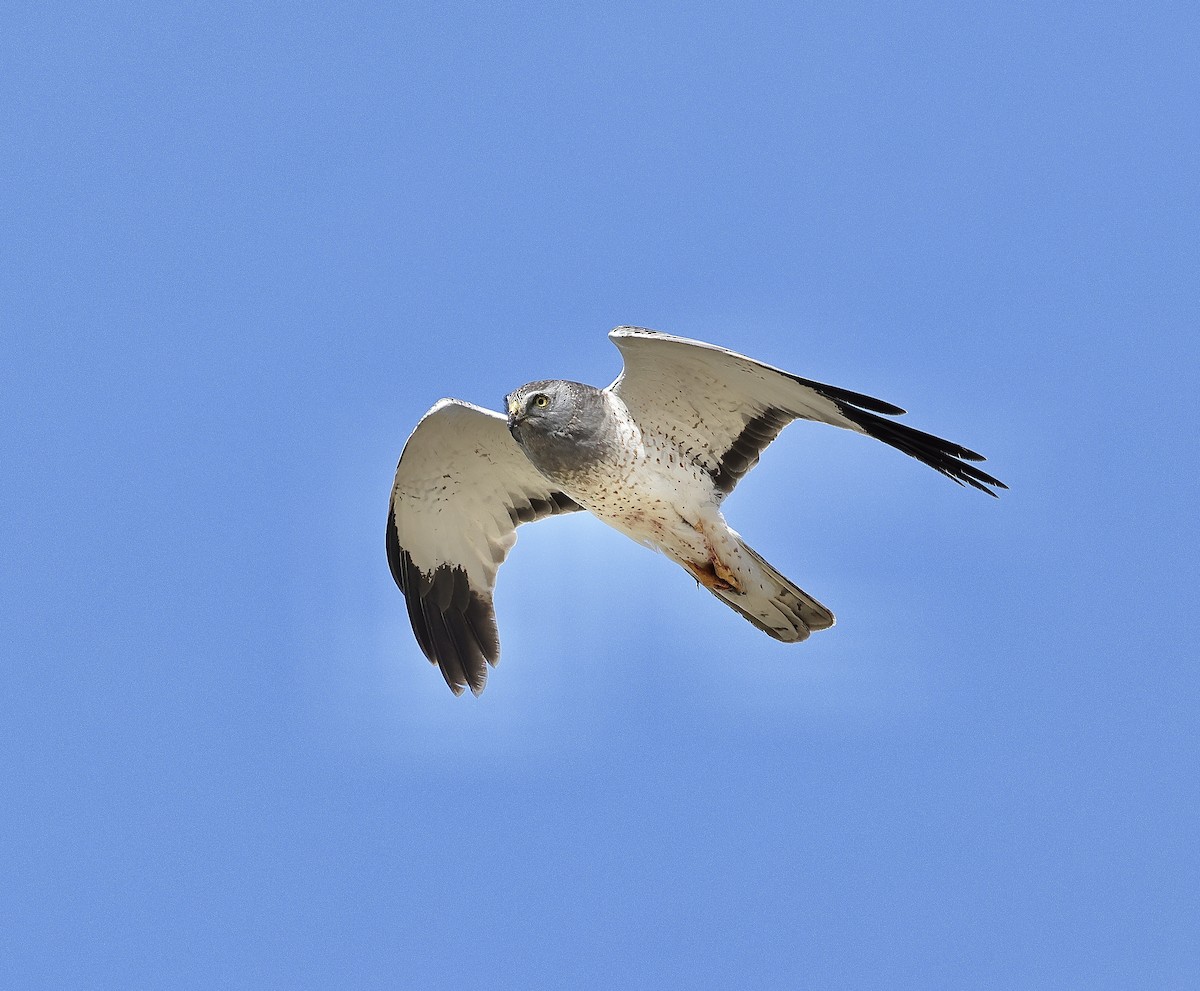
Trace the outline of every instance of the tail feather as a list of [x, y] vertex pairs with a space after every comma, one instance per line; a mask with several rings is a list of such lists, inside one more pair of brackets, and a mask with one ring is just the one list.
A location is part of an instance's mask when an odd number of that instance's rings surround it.
[[798, 642], [807, 639], [811, 632], [831, 628], [835, 622], [834, 614], [824, 605], [809, 595], [781, 574], [745, 543], [739, 540], [740, 550], [757, 568], [757, 573], [751, 581], [743, 581], [743, 591], [711, 589], [717, 597], [762, 631], [782, 642]]

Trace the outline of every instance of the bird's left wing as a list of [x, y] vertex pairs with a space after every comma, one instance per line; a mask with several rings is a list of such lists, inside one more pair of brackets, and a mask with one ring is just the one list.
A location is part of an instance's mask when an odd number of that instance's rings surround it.
[[625, 369], [609, 389], [621, 398], [642, 426], [674, 439], [683, 451], [712, 476], [716, 489], [723, 495], [730, 492], [787, 424], [799, 418], [823, 422], [872, 436], [919, 460], [962, 485], [966, 484], [995, 496], [994, 488], [1007, 486], [971, 463], [985, 458], [960, 445], [896, 422], [892, 418], [906, 411], [883, 400], [805, 379], [717, 346], [635, 327], [618, 327], [608, 335], [622, 352]]
[[419, 646], [430, 661], [437, 664], [452, 691], [458, 695], [468, 686], [477, 696], [485, 686], [488, 665], [498, 663], [499, 642], [493, 605], [496, 572], [515, 542], [518, 524], [580, 508], [535, 470], [508, 432], [504, 416], [467, 403], [448, 399], [440, 401], [422, 418], [406, 444], [398, 465], [387, 518], [387, 555], [393, 577], [406, 597], [408, 614]]

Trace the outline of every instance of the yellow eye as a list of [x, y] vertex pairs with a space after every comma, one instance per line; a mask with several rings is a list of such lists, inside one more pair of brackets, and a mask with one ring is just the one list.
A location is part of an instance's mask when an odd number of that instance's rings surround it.
[[546, 408], [549, 404], [549, 400], [547, 396], [543, 394], [539, 394], [534, 399], [534, 404], [539, 408]]

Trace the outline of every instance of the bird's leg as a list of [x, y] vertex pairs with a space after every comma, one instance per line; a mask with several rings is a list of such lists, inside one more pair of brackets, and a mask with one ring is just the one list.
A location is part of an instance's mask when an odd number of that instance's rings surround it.
[[712, 567], [718, 578], [725, 584], [727, 588], [739, 593], [743, 591], [738, 581], [736, 574], [714, 553], [711, 562]]
[[740, 591], [736, 586], [725, 580], [718, 571], [715, 561], [711, 560], [700, 564], [693, 562], [683, 562], [683, 565], [699, 584], [712, 591], [729, 591], [733, 590]]
[[701, 522], [692, 523], [693, 528], [703, 536], [709, 559], [701, 565], [690, 563], [686, 565], [697, 581], [712, 591], [733, 591], [741, 594], [742, 590], [735, 572], [724, 563], [714, 546], [713, 542]]

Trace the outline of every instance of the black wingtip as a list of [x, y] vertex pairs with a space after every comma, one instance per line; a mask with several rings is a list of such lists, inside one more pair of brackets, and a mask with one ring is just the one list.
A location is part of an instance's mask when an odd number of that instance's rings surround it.
[[402, 591], [404, 590], [403, 575], [404, 568], [401, 548], [399, 542], [399, 537], [395, 521], [393, 507], [389, 505], [385, 538], [387, 559], [394, 582]]
[[891, 403], [874, 397], [848, 390], [784, 373], [799, 383], [820, 393], [840, 404], [848, 404], [875, 413], [888, 416], [901, 416], [906, 414], [906, 410]]
[[[394, 580], [405, 596], [407, 611], [414, 634], [422, 653], [439, 668], [448, 686], [455, 695], [460, 695], [469, 687], [474, 695], [479, 696], [486, 686], [488, 667], [498, 664], [500, 651], [499, 637], [490, 589], [472, 588], [465, 569], [449, 564], [442, 564], [427, 573], [413, 562], [411, 555], [401, 544], [394, 513], [390, 506], [387, 523], [386, 544], [388, 562]], [[509, 506], [508, 511], [513, 527], [552, 515], [579, 511], [582, 507], [561, 492], [549, 491], [544, 497], [532, 496], [518, 505]]]
[[839, 400], [838, 404], [842, 414], [869, 435], [920, 461], [962, 485], [966, 485], [998, 498], [997, 488], [1007, 490], [1008, 486], [970, 462], [981, 462], [986, 460], [982, 455], [958, 444], [883, 417]]
[[485, 689], [487, 678], [487, 668], [498, 660], [499, 647], [493, 612], [489, 602], [471, 589], [464, 569], [444, 565], [427, 574], [414, 564], [409, 554], [396, 541], [394, 573], [405, 596], [408, 615], [418, 644], [429, 661], [437, 666], [451, 691], [458, 697], [469, 687], [476, 697]]

